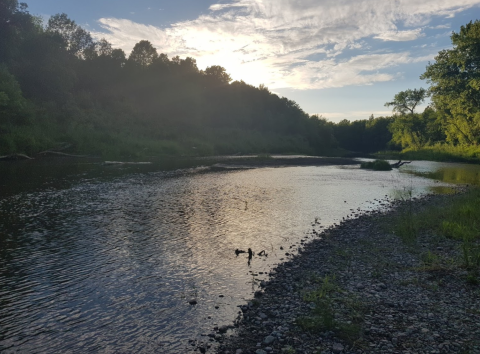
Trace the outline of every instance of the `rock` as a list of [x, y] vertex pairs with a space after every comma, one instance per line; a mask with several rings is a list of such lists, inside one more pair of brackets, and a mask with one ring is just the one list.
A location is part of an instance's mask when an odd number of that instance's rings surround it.
[[343, 352], [344, 348], [344, 346], [342, 344], [338, 343], [334, 343], [332, 347], [332, 351], [337, 354]]
[[241, 349], [237, 349], [235, 353], [236, 354], [243, 354], [243, 350]]
[[191, 299], [190, 301], [189, 299], [189, 304], [192, 305], [196, 305], [197, 304], [197, 300], [193, 299]]
[[255, 352], [255, 354], [267, 354], [267, 352], [266, 351], [261, 349], [257, 349]]
[[274, 342], [276, 338], [273, 336], [270, 335], [266, 337], [265, 338], [263, 342], [263, 343], [268, 345]]
[[226, 333], [229, 328], [229, 326], [223, 325], [224, 326], [220, 326], [218, 329], [219, 332], [222, 333]]

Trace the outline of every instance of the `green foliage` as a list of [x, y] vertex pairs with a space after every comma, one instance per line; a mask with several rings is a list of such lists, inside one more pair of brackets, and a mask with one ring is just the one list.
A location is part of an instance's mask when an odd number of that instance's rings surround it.
[[441, 116], [438, 112], [431, 108], [427, 108], [422, 114], [416, 114], [402, 115], [395, 118], [389, 127], [389, 128], [392, 133], [392, 141], [406, 149], [410, 149], [417, 150], [423, 147], [438, 143], [444, 141], [446, 137], [443, 131]]
[[367, 120], [352, 121], [344, 120], [336, 124], [332, 125], [333, 134], [338, 143], [339, 147], [352, 151], [358, 152], [369, 153], [380, 151], [390, 147], [390, 142], [392, 139], [392, 134], [389, 129], [390, 124], [393, 122], [394, 118], [390, 117], [380, 117], [374, 118], [373, 115]]
[[19, 84], [13, 75], [8, 70], [4, 64], [0, 64], [0, 129], [5, 129], [12, 125], [20, 125], [28, 123], [33, 115], [28, 101], [24, 98]]
[[448, 142], [455, 144], [477, 145], [480, 141], [480, 68], [479, 64], [480, 58], [480, 19], [461, 27], [459, 33], [452, 33], [451, 37], [453, 48], [440, 51], [435, 58], [435, 62], [428, 65], [426, 71], [421, 77], [431, 84], [430, 91], [435, 107], [444, 114], [444, 123]]
[[374, 160], [376, 161], [368, 162], [362, 162], [361, 164], [361, 168], [366, 169], [371, 169], [377, 171], [388, 171], [392, 170], [392, 168], [389, 162], [384, 160]]

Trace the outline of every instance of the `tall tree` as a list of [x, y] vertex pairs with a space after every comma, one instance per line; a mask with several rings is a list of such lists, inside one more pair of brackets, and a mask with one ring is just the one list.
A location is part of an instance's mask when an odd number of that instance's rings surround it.
[[133, 49], [128, 59], [129, 62], [144, 68], [150, 65], [157, 59], [158, 55], [157, 50], [153, 46], [148, 40], [142, 40], [136, 44]]
[[427, 95], [427, 91], [422, 88], [418, 89], [412, 89], [414, 90], [409, 89], [405, 91], [402, 91], [395, 95], [394, 100], [390, 102], [385, 103], [385, 107], [393, 106], [393, 112], [397, 112], [403, 115], [407, 113], [414, 114], [414, 111], [418, 104], [422, 103], [425, 99]]
[[95, 45], [90, 33], [79, 26], [64, 13], [60, 14], [56, 14], [49, 19], [47, 27], [47, 32], [53, 33], [61, 38], [66, 48], [70, 53], [80, 57], [84, 55], [84, 52], [90, 49]]
[[444, 114], [448, 140], [453, 143], [468, 144], [480, 144], [480, 19], [461, 27], [458, 33], [453, 32], [451, 36], [453, 48], [440, 51], [435, 58], [435, 62], [428, 65], [426, 71], [421, 77], [431, 84], [430, 90], [435, 107]]

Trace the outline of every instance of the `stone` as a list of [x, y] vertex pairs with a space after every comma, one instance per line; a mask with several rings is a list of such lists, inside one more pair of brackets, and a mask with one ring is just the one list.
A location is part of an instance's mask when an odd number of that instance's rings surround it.
[[276, 338], [273, 336], [270, 335], [266, 337], [265, 338], [263, 342], [263, 343], [268, 345], [274, 342]]
[[344, 346], [342, 344], [338, 343], [334, 343], [332, 347], [332, 349], [333, 353], [337, 354], [343, 352], [344, 348]]
[[229, 327], [225, 325], [221, 326], [218, 328], [218, 330], [221, 334], [222, 333], [226, 333]]
[[197, 300], [193, 299], [191, 299], [190, 301], [189, 299], [189, 304], [192, 305], [196, 305], [197, 304]]
[[267, 354], [267, 352], [266, 351], [261, 349], [257, 349], [255, 352], [255, 354]]

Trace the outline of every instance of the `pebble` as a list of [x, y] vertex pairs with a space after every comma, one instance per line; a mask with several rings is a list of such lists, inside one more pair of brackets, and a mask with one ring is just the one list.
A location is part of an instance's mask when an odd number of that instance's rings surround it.
[[265, 337], [264, 341], [263, 342], [263, 343], [268, 345], [274, 342], [276, 338], [276, 337], [270, 335], [270, 336]]
[[343, 352], [344, 348], [344, 346], [342, 344], [338, 343], [334, 343], [332, 347], [332, 351], [337, 354]]

